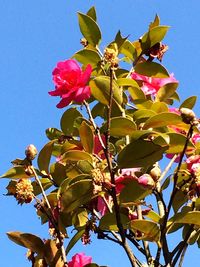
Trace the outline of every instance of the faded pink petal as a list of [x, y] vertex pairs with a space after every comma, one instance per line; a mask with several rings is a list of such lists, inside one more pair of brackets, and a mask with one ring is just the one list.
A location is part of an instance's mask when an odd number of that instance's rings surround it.
[[155, 185], [155, 183], [152, 177], [148, 174], [144, 174], [138, 178], [138, 183], [143, 186], [146, 187], [153, 188]]
[[192, 141], [195, 145], [197, 142], [200, 142], [200, 134], [194, 134], [192, 137]]
[[56, 67], [52, 72], [53, 76], [53, 81], [55, 85], [55, 90], [48, 93], [52, 96], [59, 96], [62, 98], [58, 105], [57, 106], [58, 108], [62, 108], [66, 106], [72, 101], [74, 101], [80, 103], [89, 98], [91, 94], [89, 85], [88, 87], [87, 85], [88, 81], [89, 81], [92, 70], [92, 68], [89, 64], [83, 72], [75, 60], [70, 59], [62, 62], [59, 62]]
[[190, 157], [186, 159], [187, 167], [188, 170], [192, 173], [194, 173], [199, 167], [200, 169], [200, 155], [193, 155], [195, 156], [190, 156]]
[[72, 258], [72, 260], [68, 262], [68, 267], [83, 267], [88, 264], [92, 263], [92, 258], [91, 256], [87, 256], [83, 253], [79, 253], [75, 254]]
[[178, 82], [174, 77], [174, 73], [170, 74], [170, 77], [164, 78], [160, 78], [150, 77], [133, 72], [131, 75], [131, 78], [137, 81], [143, 81], [142, 86], [141, 88], [146, 95], [152, 94], [150, 95], [155, 95], [160, 88], [165, 85], [169, 83], [178, 83]]

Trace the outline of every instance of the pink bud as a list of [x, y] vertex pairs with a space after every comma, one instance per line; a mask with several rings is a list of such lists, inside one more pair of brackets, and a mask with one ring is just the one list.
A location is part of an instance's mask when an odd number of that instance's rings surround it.
[[151, 176], [148, 174], [144, 174], [138, 178], [138, 183], [143, 186], [146, 187], [153, 188], [155, 185], [155, 183]]

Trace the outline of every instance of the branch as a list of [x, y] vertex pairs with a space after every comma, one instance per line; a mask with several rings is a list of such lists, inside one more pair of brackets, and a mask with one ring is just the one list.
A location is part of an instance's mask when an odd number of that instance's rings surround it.
[[[31, 170], [32, 170], [35, 177], [36, 181], [38, 184], [41, 190], [43, 197], [48, 208], [48, 213], [43, 205], [44, 209], [44, 210], [48, 218], [53, 225], [55, 229], [60, 246], [62, 258], [64, 263], [64, 267], [68, 267], [65, 250], [63, 244], [63, 238], [61, 236], [60, 231], [57, 225], [57, 221], [55, 220], [54, 215], [52, 211], [51, 207], [45, 192], [38, 176], [33, 166], [31, 164]], [[49, 214], [50, 212], [50, 216]]]

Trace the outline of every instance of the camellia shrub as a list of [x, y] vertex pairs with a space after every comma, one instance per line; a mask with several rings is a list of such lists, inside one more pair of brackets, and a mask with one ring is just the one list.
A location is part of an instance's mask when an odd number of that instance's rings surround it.
[[[24, 159], [16, 159], [12, 162], [13, 167], [0, 177], [10, 179], [7, 189], [7, 195], [14, 196], [19, 204], [24, 205], [34, 201], [37, 213], [43, 224], [48, 223], [50, 238], [45, 240], [30, 233], [14, 232], [6, 233], [13, 242], [28, 248], [27, 257], [32, 266], [81, 267], [98, 267], [91, 258], [80, 251], [68, 260], [68, 253], [79, 239], [85, 245], [90, 244], [91, 236], [119, 244], [126, 253], [131, 266], [173, 267], [182, 265], [187, 247], [196, 243], [200, 248], [200, 144], [199, 121], [192, 109], [196, 101], [196, 97], [192, 96], [181, 102], [177, 92], [178, 82], [174, 75], [168, 72], [161, 62], [168, 47], [162, 41], [168, 30], [168, 26], [160, 25], [160, 20], [157, 15], [142, 37], [134, 41], [122, 36], [119, 30], [112, 42], [101, 51], [99, 46], [102, 37], [97, 21], [95, 8], [93, 6], [86, 14], [78, 13], [79, 26], [82, 34], [81, 49], [73, 54], [71, 58], [58, 62], [53, 72], [54, 90], [49, 92], [50, 96], [59, 97], [57, 107], [64, 111], [60, 121], [60, 129], [48, 128], [46, 134], [49, 140], [39, 153], [33, 144], [26, 147]], [[169, 241], [170, 235], [177, 236], [173, 248]]]

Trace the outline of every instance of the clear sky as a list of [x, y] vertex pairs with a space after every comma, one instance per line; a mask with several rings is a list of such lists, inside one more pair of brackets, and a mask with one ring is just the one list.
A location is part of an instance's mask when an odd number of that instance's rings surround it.
[[[192, 95], [199, 95], [200, 29], [200, 2], [196, 0], [125, 0], [121, 1], [95, 0], [64, 1], [42, 0], [0, 0], [0, 30], [1, 34], [0, 51], [0, 77], [1, 81], [0, 100], [1, 127], [0, 140], [1, 153], [0, 160], [0, 175], [11, 167], [10, 161], [18, 157], [24, 158], [24, 150], [27, 145], [33, 142], [40, 150], [47, 140], [44, 132], [47, 127], [59, 127], [59, 120], [64, 110], [56, 109], [57, 98], [52, 98], [46, 93], [53, 88], [51, 72], [58, 61], [70, 58], [74, 53], [81, 48], [79, 41], [81, 37], [78, 26], [76, 11], [86, 12], [93, 5], [97, 6], [98, 22], [102, 30], [103, 36], [102, 49], [112, 40], [119, 28], [124, 36], [129, 35], [134, 40], [146, 31], [149, 23], [154, 18], [156, 13], [161, 17], [161, 24], [172, 26], [164, 42], [170, 47], [165, 57], [163, 63], [175, 76], [180, 82], [178, 91], [182, 100]], [[18, 206], [13, 198], [3, 196], [8, 180], [0, 180], [0, 266], [13, 267], [25, 267], [31, 266], [24, 257], [26, 250], [9, 241], [4, 232], [18, 230], [24, 232], [34, 233], [47, 238], [46, 226], [40, 227], [40, 221], [36, 217], [34, 209], [29, 206]], [[79, 245], [77, 249], [72, 252], [84, 251], [89, 255], [91, 254], [97, 263], [114, 267], [129, 267], [129, 263], [123, 261], [124, 254], [120, 250], [114, 251], [114, 244], [103, 241], [95, 242], [95, 239], [90, 247], [83, 247]], [[189, 250], [184, 267], [195, 266], [199, 263], [199, 252], [196, 247]], [[196, 107], [200, 106], [199, 100]], [[197, 114], [199, 109], [195, 108]]]

